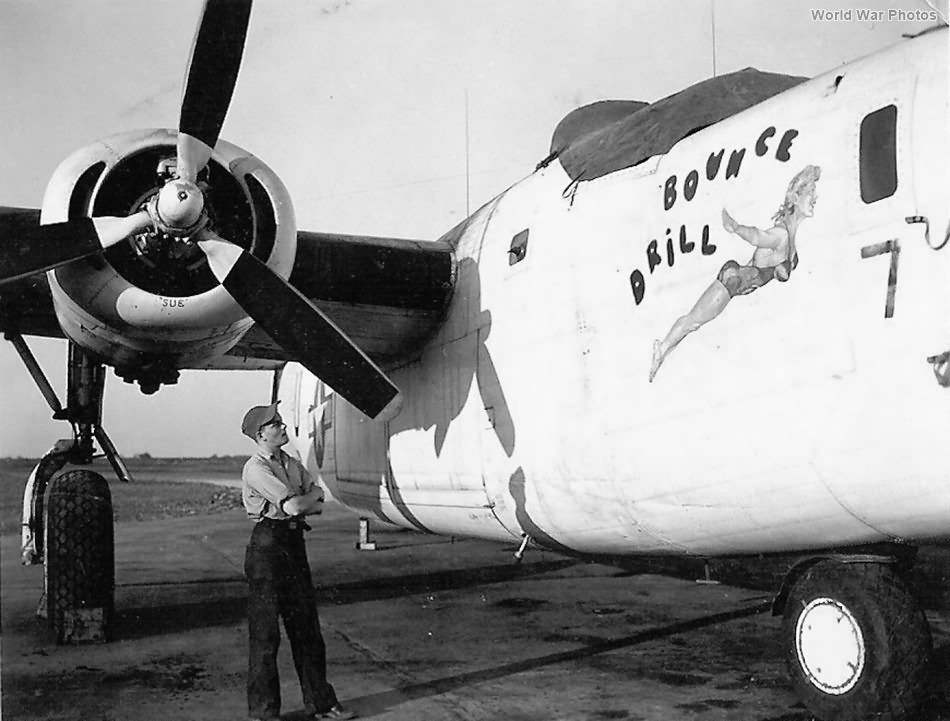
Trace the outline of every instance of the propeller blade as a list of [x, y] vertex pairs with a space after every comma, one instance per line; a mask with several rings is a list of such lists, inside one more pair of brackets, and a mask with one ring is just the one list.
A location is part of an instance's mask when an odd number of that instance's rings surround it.
[[401, 406], [402, 398], [398, 389], [376, 365], [331, 321], [309, 300], [296, 289], [271, 271], [263, 262], [235, 245], [206, 232], [204, 240], [199, 240], [198, 244], [208, 257], [210, 269], [229, 293], [248, 314], [273, 340], [354, 406], [371, 418], [385, 420], [395, 415]]
[[79, 218], [64, 222], [46, 225], [39, 225], [17, 232], [15, 236], [0, 239], [0, 284], [55, 268], [79, 259], [99, 253], [149, 226], [152, 222], [146, 210], [127, 217], [115, 217]]
[[192, 47], [181, 108], [177, 148], [179, 176], [194, 183], [199, 171], [207, 164], [217, 140], [231, 100], [242, 58], [251, 8], [251, 0], [207, 0]]

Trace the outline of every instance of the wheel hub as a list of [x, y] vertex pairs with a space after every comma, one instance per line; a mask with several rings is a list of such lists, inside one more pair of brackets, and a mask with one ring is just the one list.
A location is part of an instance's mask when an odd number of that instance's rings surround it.
[[858, 621], [847, 607], [831, 598], [818, 598], [811, 601], [799, 615], [796, 627], [795, 642], [799, 663], [809, 681], [823, 692], [834, 695], [840, 695], [848, 692], [857, 684], [864, 670], [866, 655], [864, 638]]

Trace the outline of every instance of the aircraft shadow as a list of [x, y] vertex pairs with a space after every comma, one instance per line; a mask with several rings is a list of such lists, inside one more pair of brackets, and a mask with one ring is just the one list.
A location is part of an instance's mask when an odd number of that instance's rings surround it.
[[950, 643], [936, 648], [935, 647], [932, 661], [931, 676], [932, 682], [929, 696], [921, 712], [921, 721], [950, 721]]
[[[148, 603], [123, 607], [120, 595], [113, 625], [115, 639], [130, 640], [215, 626], [239, 624], [246, 619], [246, 583], [242, 577], [227, 581], [216, 580], [217, 588], [201, 601], [189, 602], [176, 601], [185, 585], [197, 586], [202, 584], [159, 584], [134, 587], [135, 594], [147, 593]], [[319, 584], [319, 575], [315, 574], [318, 605], [342, 605], [395, 598], [422, 593], [461, 589], [487, 584], [517, 580], [565, 569], [579, 563], [571, 558], [526, 564], [510, 564], [441, 571], [329, 584]]]
[[[776, 555], [772, 556], [733, 558], [714, 558], [709, 560], [710, 578], [724, 584], [748, 589], [777, 593], [787, 573], [801, 556]], [[950, 552], [945, 548], [930, 546], [922, 546], [915, 562], [905, 578], [924, 609], [935, 610], [945, 613], [950, 611]], [[692, 580], [705, 578], [704, 560], [699, 557], [662, 557], [594, 558], [596, 562], [621, 569], [621, 573], [633, 575], [652, 573]]]
[[603, 653], [642, 644], [718, 624], [767, 612], [770, 608], [770, 602], [764, 601], [751, 606], [679, 622], [635, 633], [624, 637], [599, 641], [570, 650], [522, 660], [493, 667], [400, 687], [387, 691], [346, 700], [348, 704], [358, 708], [362, 715], [369, 716], [385, 712], [408, 701], [438, 695], [464, 687], [493, 680], [552, 665], [579, 660]]
[[[771, 600], [765, 600], [747, 607], [688, 620], [635, 633], [629, 636], [596, 642], [571, 650], [518, 661], [491, 668], [479, 670], [396, 688], [392, 690], [346, 700], [348, 705], [359, 708], [362, 715], [369, 716], [384, 713], [406, 702], [449, 692], [465, 687], [556, 664], [584, 659], [595, 655], [638, 645], [742, 618], [770, 612]], [[949, 721], [946, 691], [935, 687], [920, 712], [919, 721]], [[950, 678], [950, 645], [934, 650], [934, 679]], [[762, 721], [812, 721], [812, 715], [806, 711], [798, 711]]]
[[576, 565], [577, 561], [570, 559], [563, 559], [521, 565], [513, 563], [497, 566], [489, 566], [406, 575], [390, 578], [377, 578], [317, 587], [318, 597], [325, 603], [341, 605], [364, 601], [382, 600], [420, 593], [460, 589], [485, 584], [506, 582], [557, 571]]

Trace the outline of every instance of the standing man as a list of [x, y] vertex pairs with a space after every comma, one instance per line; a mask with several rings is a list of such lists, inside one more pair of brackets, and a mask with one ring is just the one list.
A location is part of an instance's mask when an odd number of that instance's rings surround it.
[[252, 721], [272, 721], [279, 718], [281, 701], [276, 655], [280, 642], [279, 616], [283, 618], [307, 713], [318, 719], [353, 719], [357, 714], [343, 709], [326, 677], [326, 657], [303, 535], [309, 527], [304, 520], [305, 515], [322, 513], [323, 492], [301, 463], [281, 450], [289, 440], [285, 426], [277, 410], [278, 401], [270, 405], [252, 407], [243, 418], [242, 432], [257, 443], [258, 450], [244, 465], [242, 496], [248, 516], [256, 523], [246, 550], [245, 570], [249, 585], [248, 607], [249, 653], [247, 692], [249, 713]]

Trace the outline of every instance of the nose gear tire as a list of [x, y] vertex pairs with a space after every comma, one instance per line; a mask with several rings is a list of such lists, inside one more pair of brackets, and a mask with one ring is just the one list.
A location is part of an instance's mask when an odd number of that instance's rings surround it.
[[835, 561], [822, 561], [806, 571], [793, 587], [785, 609], [783, 632], [789, 670], [798, 694], [811, 712], [826, 721], [860, 721], [871, 718], [881, 721], [913, 720], [926, 691], [932, 642], [927, 622], [916, 600], [903, 581], [889, 565], [878, 563], [843, 563]]

